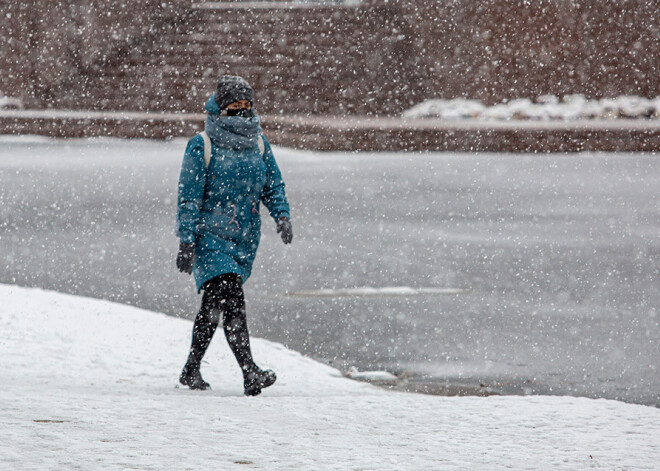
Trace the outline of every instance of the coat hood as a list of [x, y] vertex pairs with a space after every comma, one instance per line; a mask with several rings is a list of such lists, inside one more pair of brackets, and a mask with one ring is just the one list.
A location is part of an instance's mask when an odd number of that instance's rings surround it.
[[205, 107], [205, 111], [210, 114], [219, 114], [221, 110], [220, 109], [215, 99], [216, 94], [214, 92], [209, 98], [206, 103]]

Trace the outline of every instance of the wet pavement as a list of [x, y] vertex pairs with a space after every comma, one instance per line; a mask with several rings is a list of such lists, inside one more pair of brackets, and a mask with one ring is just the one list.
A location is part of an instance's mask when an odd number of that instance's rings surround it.
[[[251, 332], [342, 368], [385, 369], [405, 378], [400, 387], [428, 393], [566, 394], [617, 399], [649, 405], [660, 405], [660, 193], [658, 156], [636, 154], [509, 155], [505, 154], [318, 154], [280, 149], [276, 155], [288, 186], [295, 237], [292, 246], [284, 246], [264, 213], [263, 236], [252, 277], [245, 286]], [[175, 271], [174, 260], [178, 243], [174, 235], [176, 188], [184, 141], [57, 140], [2, 137], [0, 147], [0, 281], [113, 300], [192, 319], [200, 302], [190, 278]], [[366, 296], [348, 290], [339, 296], [309, 295], [309, 291], [368, 287], [394, 289]]]

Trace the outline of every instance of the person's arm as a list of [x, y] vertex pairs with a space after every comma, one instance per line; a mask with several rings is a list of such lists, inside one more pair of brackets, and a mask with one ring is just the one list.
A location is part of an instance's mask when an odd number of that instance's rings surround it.
[[266, 166], [266, 182], [262, 194], [262, 200], [269, 212], [271, 216], [276, 222], [284, 217], [290, 220], [290, 209], [285, 192], [285, 184], [269, 143], [264, 137], [264, 144], [265, 148], [264, 159]]
[[204, 145], [202, 137], [198, 135], [189, 141], [184, 155], [179, 179], [178, 192], [177, 234], [182, 244], [194, 244], [198, 234], [197, 226], [199, 222], [205, 187], [206, 170], [204, 159]]
[[278, 166], [276, 162], [270, 145], [263, 135], [265, 149], [264, 158], [266, 166], [266, 183], [263, 190], [262, 199], [271, 216], [275, 220], [277, 227], [277, 232], [281, 234], [282, 241], [286, 244], [290, 244], [293, 238], [292, 225], [290, 219], [290, 210], [285, 193], [285, 185]]

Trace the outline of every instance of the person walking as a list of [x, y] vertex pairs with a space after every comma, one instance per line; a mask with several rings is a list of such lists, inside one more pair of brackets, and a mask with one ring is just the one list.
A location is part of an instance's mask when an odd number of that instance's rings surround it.
[[179, 377], [180, 383], [192, 389], [204, 390], [210, 387], [200, 374], [201, 361], [221, 320], [227, 341], [243, 373], [245, 395], [254, 396], [276, 381], [275, 372], [258, 368], [251, 353], [243, 287], [250, 275], [261, 236], [260, 208], [263, 203], [273, 219], [284, 243], [290, 245], [293, 236], [289, 205], [285, 193], [285, 185], [270, 145], [262, 133], [260, 119], [254, 111], [254, 92], [246, 80], [237, 76], [225, 75], [218, 80], [216, 91], [206, 102], [207, 115], [204, 132], [189, 140], [183, 159], [178, 188], [177, 232], [180, 242], [176, 263], [179, 271], [194, 275], [198, 294], [203, 291], [201, 306], [194, 322], [191, 345], [187, 361]]

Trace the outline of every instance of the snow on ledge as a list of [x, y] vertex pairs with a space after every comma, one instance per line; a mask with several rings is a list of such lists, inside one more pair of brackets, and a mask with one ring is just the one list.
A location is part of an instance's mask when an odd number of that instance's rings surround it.
[[0, 469], [194, 469], [343, 470], [366, 469], [391, 470], [420, 469], [652, 469], [660, 458], [660, 409], [609, 401], [567, 397], [442, 397], [390, 392], [344, 378], [337, 370], [304, 357], [276, 343], [254, 338], [252, 347], [259, 364], [276, 369], [279, 381], [257, 398], [243, 397], [238, 369], [220, 333], [213, 341], [202, 371], [214, 389], [202, 392], [175, 388], [177, 376], [187, 354], [192, 322], [116, 303], [0, 284], [0, 363], [3, 373], [3, 386], [0, 390], [0, 419], [4, 430], [0, 442]]
[[653, 99], [635, 96], [621, 96], [614, 98], [604, 98], [600, 100], [589, 100], [579, 93], [561, 98], [553, 95], [542, 95], [534, 101], [527, 98], [520, 98], [504, 102], [491, 106], [486, 106], [478, 100], [460, 98], [450, 99], [430, 99], [418, 104], [402, 113], [402, 118], [437, 118], [447, 120], [464, 120], [468, 119], [506, 121], [515, 120], [554, 121], [641, 119], [660, 119], [660, 97]]

